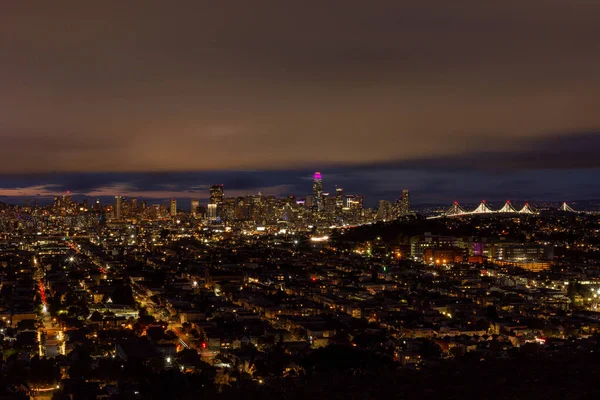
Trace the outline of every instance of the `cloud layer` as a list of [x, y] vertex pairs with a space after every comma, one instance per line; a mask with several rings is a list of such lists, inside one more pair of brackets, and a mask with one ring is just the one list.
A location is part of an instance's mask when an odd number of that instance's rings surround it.
[[[0, 169], [3, 173], [282, 170], [315, 169], [319, 166], [354, 166], [432, 160], [437, 166], [458, 158], [470, 166], [469, 158], [485, 152], [500, 161], [510, 154], [516, 167], [527, 164], [538, 149], [538, 142], [571, 132], [590, 132], [600, 127], [597, 101], [600, 96], [599, 2], [580, 0], [510, 0], [499, 2], [429, 0], [418, 2], [383, 0], [366, 3], [360, 0], [283, 2], [270, 0], [180, 1], [176, 5], [154, 0], [139, 2], [105, 1], [95, 5], [72, 0], [53, 2], [8, 2], [0, 15], [0, 53], [7, 55], [0, 64]], [[578, 157], [561, 159], [559, 168], [586, 167]]]

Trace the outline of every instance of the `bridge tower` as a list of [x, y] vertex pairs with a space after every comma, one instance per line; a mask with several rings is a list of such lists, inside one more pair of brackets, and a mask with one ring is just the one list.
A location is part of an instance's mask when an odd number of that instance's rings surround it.
[[466, 212], [459, 204], [456, 200], [446, 213], [443, 214], [446, 216], [453, 216], [465, 214]]
[[566, 202], [563, 202], [559, 210], [567, 212], [575, 212], [575, 210], [569, 206]]
[[475, 214], [492, 213], [493, 212], [487, 205], [484, 199], [482, 201], [478, 207], [474, 210], [473, 209], [472, 213]]
[[508, 199], [505, 204], [501, 209], [496, 212], [501, 213], [516, 213], [517, 211], [512, 205], [510, 201]]
[[530, 207], [529, 203], [526, 203], [521, 210], [518, 211], [518, 213], [523, 214], [535, 214], [535, 213], [531, 207]]

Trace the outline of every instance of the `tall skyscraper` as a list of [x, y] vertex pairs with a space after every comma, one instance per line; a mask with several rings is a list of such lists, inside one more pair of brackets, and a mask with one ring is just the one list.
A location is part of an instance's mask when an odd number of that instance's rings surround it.
[[376, 217], [378, 221], [388, 221], [392, 219], [393, 209], [392, 204], [390, 201], [384, 200], [380, 200], [378, 204], [378, 207]]
[[[210, 187], [210, 192], [209, 205], [215, 205], [206, 211], [209, 213], [209, 217], [211, 220], [215, 220], [219, 217], [221, 217], [223, 207], [224, 199], [224, 188], [223, 184], [215, 184]], [[210, 213], [215, 213], [212, 218]]]
[[116, 220], [121, 219], [122, 215], [122, 197], [120, 196], [115, 196], [114, 216]]
[[310, 195], [307, 195], [304, 202], [304, 206], [309, 209], [311, 209], [315, 207], [315, 205], [316, 205], [314, 196]]
[[177, 214], [177, 203], [176, 199], [172, 198], [170, 200], [170, 215], [171, 217], [175, 217]]
[[66, 208], [70, 208], [72, 204], [72, 200], [70, 191], [67, 191], [65, 195], [63, 195], [62, 200], [62, 206]]
[[192, 199], [191, 201], [190, 212], [192, 216], [196, 217], [198, 213], [200, 205], [200, 201], [197, 199]]
[[223, 203], [220, 215], [223, 220], [227, 221], [233, 221], [235, 218], [236, 198], [230, 197], [226, 198], [225, 197], [224, 203]]
[[410, 195], [408, 189], [403, 189], [401, 196], [396, 202], [394, 209], [394, 217], [397, 218], [411, 214], [410, 213]]
[[402, 192], [401, 203], [401, 215], [405, 216], [410, 214], [410, 197], [409, 190], [405, 188]]
[[222, 184], [215, 184], [210, 187], [210, 199], [209, 203], [212, 204], [216, 204], [218, 205], [223, 203], [224, 199], [224, 188]]
[[322, 176], [320, 172], [315, 172], [313, 176], [313, 193], [315, 200], [316, 207], [318, 211], [323, 211], [323, 189]]
[[209, 203], [207, 207], [207, 218], [211, 221], [216, 221], [218, 216], [217, 215], [217, 204], [211, 203]]
[[344, 199], [343, 188], [337, 187], [336, 188], [336, 207], [339, 211], [340, 210], [344, 207]]
[[363, 199], [362, 195], [356, 195], [348, 194], [346, 197], [346, 206], [348, 209], [355, 210], [359, 210], [363, 208]]

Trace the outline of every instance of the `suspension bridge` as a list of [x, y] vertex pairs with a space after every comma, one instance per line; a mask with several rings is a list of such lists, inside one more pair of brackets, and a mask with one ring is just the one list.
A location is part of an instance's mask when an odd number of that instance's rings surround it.
[[[488, 205], [484, 199], [478, 207], [471, 211], [469, 211], [462, 207], [456, 200], [451, 207], [445, 212], [438, 216], [430, 217], [430, 218], [453, 217], [488, 214], [499, 214], [534, 215], [539, 214], [527, 202], [522, 208], [518, 209], [513, 206], [510, 201], [506, 201], [503, 207], [497, 210], [492, 210]], [[564, 201], [563, 204], [558, 208], [560, 211], [571, 212], [577, 212]]]

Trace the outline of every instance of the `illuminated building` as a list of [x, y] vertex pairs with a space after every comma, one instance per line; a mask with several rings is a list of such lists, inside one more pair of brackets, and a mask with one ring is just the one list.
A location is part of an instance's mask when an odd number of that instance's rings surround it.
[[176, 199], [172, 198], [170, 200], [170, 215], [171, 217], [175, 217], [177, 213], [177, 203]]
[[323, 210], [328, 214], [334, 214], [336, 210], [337, 204], [337, 198], [333, 197], [331, 197], [327, 194], [323, 194]]
[[322, 176], [320, 172], [315, 172], [313, 176], [313, 193], [315, 201], [315, 206], [318, 211], [322, 211], [324, 207], [323, 200], [323, 189]]
[[253, 221], [263, 223], [266, 218], [265, 214], [266, 210], [264, 199], [261, 193], [259, 191], [258, 195], [251, 197], [251, 218]]
[[137, 199], [136, 197], [132, 197], [130, 201], [130, 211], [133, 213], [137, 213], [138, 209]]
[[[410, 256], [417, 259], [424, 259], [424, 255], [427, 249], [434, 249], [438, 250], [443, 249], [466, 249], [467, 246], [462, 239], [453, 236], [449, 236], [425, 234], [426, 235], [421, 235], [412, 237], [409, 242], [410, 244]], [[435, 260], [424, 260], [422, 261], [430, 262]]]
[[465, 257], [465, 250], [460, 248], [427, 248], [424, 252], [423, 258], [425, 262], [432, 263], [436, 265], [441, 265], [449, 263], [459, 263], [464, 261]]
[[271, 222], [275, 222], [276, 218], [275, 219], [276, 205], [276, 200], [275, 196], [271, 195], [270, 196], [266, 196], [265, 200], [266, 206], [265, 204], [267, 219]]
[[251, 213], [251, 199], [246, 197], [238, 197], [236, 202], [235, 213], [235, 219], [239, 221], [246, 221], [250, 219]]
[[115, 196], [114, 216], [116, 220], [121, 219], [122, 215], [122, 197], [120, 196]]
[[160, 204], [159, 207], [159, 214], [160, 218], [164, 218], [169, 215], [169, 211], [167, 206], [164, 204]]
[[71, 206], [72, 201], [70, 191], [67, 191], [65, 195], [63, 195], [62, 200], [62, 206], [66, 208], [70, 208]]
[[394, 218], [399, 218], [405, 216], [410, 215], [410, 195], [408, 189], [403, 189], [401, 196], [395, 203], [393, 212], [394, 214]]
[[[215, 205], [214, 210], [216, 214], [215, 220], [217, 217], [221, 217], [224, 200], [224, 189], [223, 184], [215, 184], [210, 187], [210, 191], [209, 204]], [[209, 216], [211, 211], [208, 209]]]
[[409, 190], [405, 188], [402, 192], [401, 200], [400, 205], [400, 214], [401, 216], [405, 216], [410, 214], [410, 197]]
[[196, 217], [198, 213], [200, 205], [200, 201], [197, 199], [192, 199], [191, 202], [190, 208], [190, 212], [192, 216]]
[[378, 221], [388, 221], [392, 219], [393, 208], [391, 202], [386, 200], [380, 200], [378, 206], [377, 213], [376, 217]]
[[209, 203], [211, 204], [215, 204], [219, 205], [223, 203], [224, 201], [224, 188], [222, 184], [215, 184], [210, 187], [210, 196]]
[[528, 243], [524, 244], [520, 243], [497, 243], [490, 246], [490, 256], [495, 263], [503, 265], [512, 265], [535, 272], [549, 269], [554, 257], [554, 250], [552, 246], [541, 245]]
[[315, 207], [315, 197], [311, 195], [307, 195], [304, 202], [304, 206], [309, 209], [313, 209], [311, 208]]
[[363, 197], [360, 195], [354, 195], [350, 194], [346, 196], [346, 206], [348, 209], [355, 210], [362, 209], [363, 207]]
[[216, 221], [218, 217], [217, 212], [217, 204], [211, 203], [207, 205], [207, 218], [211, 221]]
[[336, 208], [337, 210], [341, 210], [342, 209], [344, 205], [344, 201], [343, 188], [337, 187], [336, 188]]
[[224, 201], [223, 206], [222, 204], [221, 218], [227, 221], [232, 221], [235, 219], [236, 199], [233, 197], [227, 197]]

